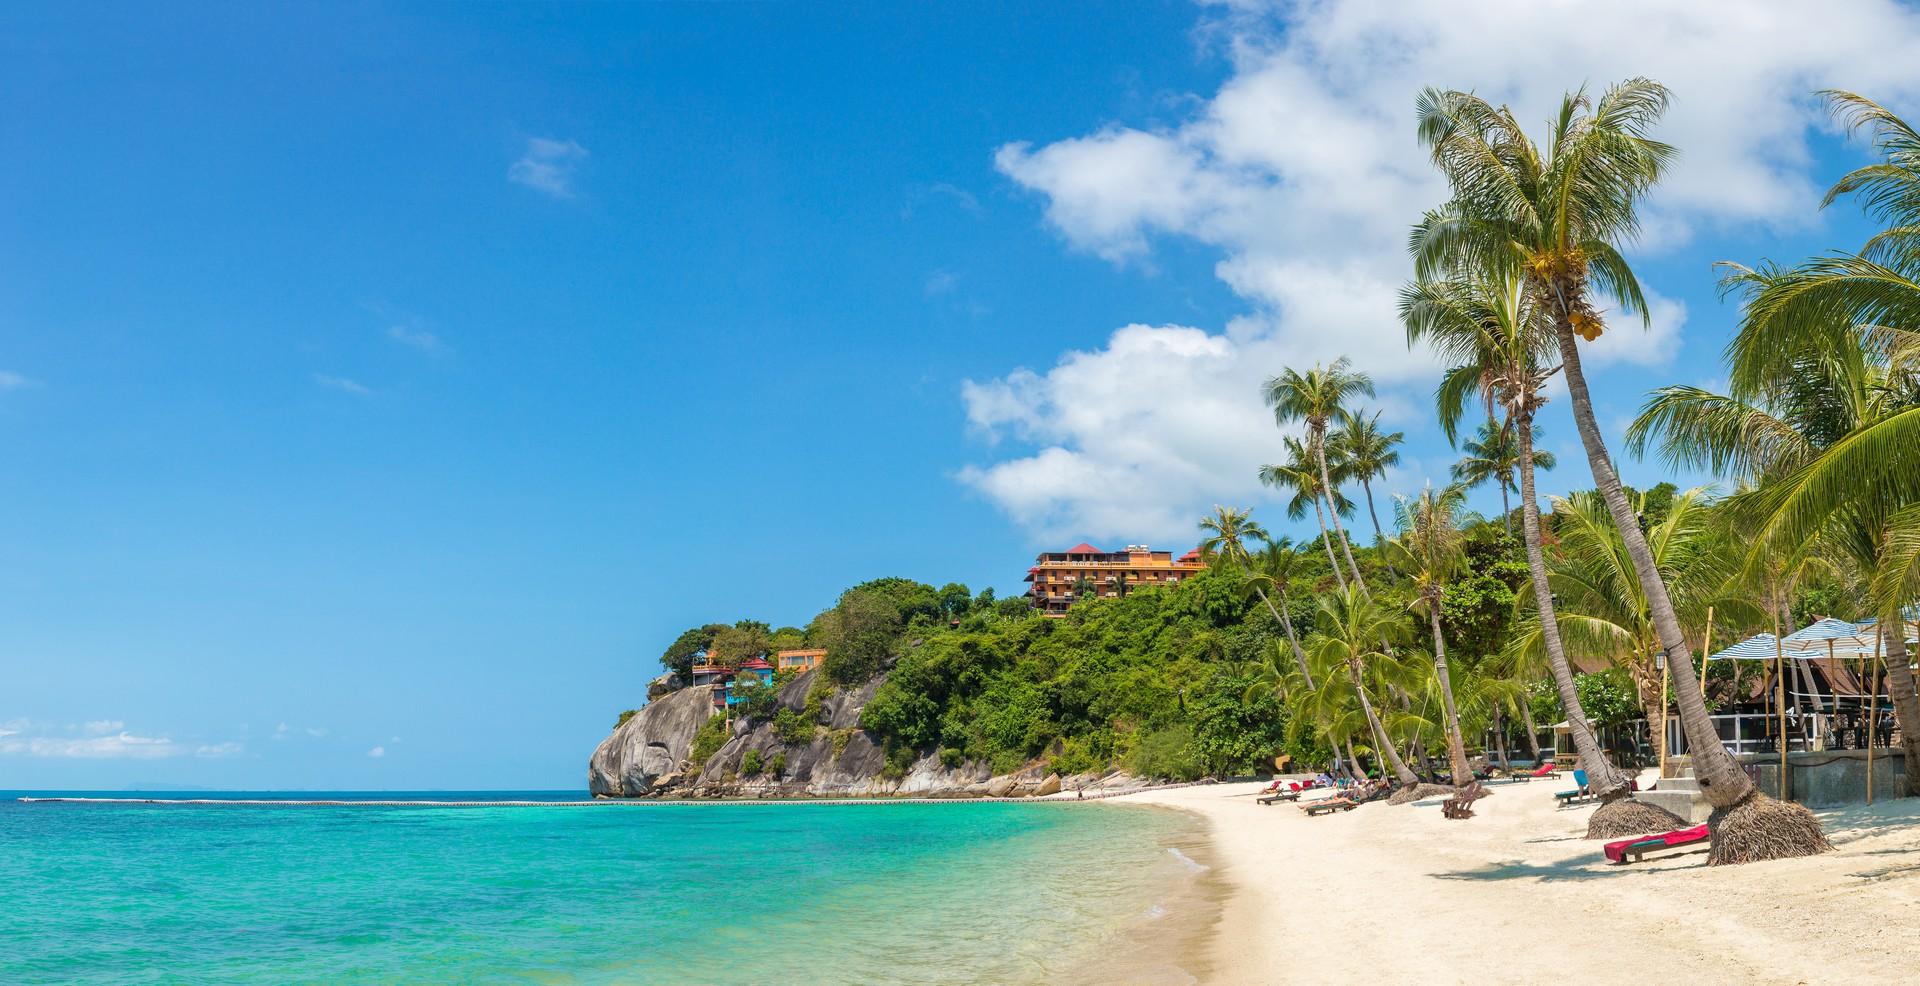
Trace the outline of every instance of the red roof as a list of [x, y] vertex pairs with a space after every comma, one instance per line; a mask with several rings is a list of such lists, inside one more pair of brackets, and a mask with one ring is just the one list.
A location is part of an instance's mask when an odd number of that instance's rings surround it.
[[1199, 549], [1195, 548], [1190, 550], [1182, 556], [1178, 560], [1183, 562], [1191, 560], [1198, 560], [1200, 553]]
[[1103, 553], [1098, 549], [1084, 542], [1067, 550], [1066, 554], [1099, 554]]

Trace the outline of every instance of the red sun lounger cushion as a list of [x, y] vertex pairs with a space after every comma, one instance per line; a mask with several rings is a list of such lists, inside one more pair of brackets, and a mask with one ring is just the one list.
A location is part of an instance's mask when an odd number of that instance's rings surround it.
[[1618, 863], [1623, 862], [1629, 849], [1651, 849], [1676, 847], [1708, 839], [1708, 826], [1704, 824], [1690, 828], [1672, 831], [1658, 835], [1623, 840], [1607, 843], [1603, 852], [1609, 860]]

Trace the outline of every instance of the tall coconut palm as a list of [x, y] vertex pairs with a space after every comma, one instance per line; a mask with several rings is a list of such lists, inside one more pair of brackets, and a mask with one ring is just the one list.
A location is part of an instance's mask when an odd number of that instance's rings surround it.
[[1414, 239], [1415, 272], [1426, 277], [1441, 271], [1484, 271], [1517, 264], [1525, 273], [1526, 291], [1552, 322], [1574, 418], [1597, 487], [1621, 533], [1672, 671], [1676, 701], [1702, 791], [1715, 809], [1710, 863], [1812, 854], [1830, 848], [1810, 811], [1761, 796], [1743, 769], [1721, 745], [1692, 664], [1691, 649], [1599, 430], [1578, 344], [1596, 340], [1606, 327], [1597, 303], [1608, 301], [1648, 322], [1646, 299], [1619, 247], [1638, 233], [1638, 201], [1661, 177], [1676, 151], [1648, 136], [1669, 104], [1668, 89], [1649, 79], [1620, 82], [1593, 102], [1580, 90], [1565, 96], [1543, 153], [1510, 112], [1468, 92], [1428, 90], [1419, 97], [1419, 137], [1450, 185], [1452, 200], [1423, 219]]
[[1378, 737], [1379, 751], [1401, 785], [1416, 785], [1419, 780], [1397, 752], [1368, 694], [1365, 682], [1369, 663], [1394, 660], [1385, 648], [1404, 635], [1404, 622], [1395, 611], [1376, 601], [1354, 584], [1318, 598], [1315, 634], [1309, 638], [1308, 651], [1323, 666], [1342, 668], [1369, 725], [1370, 731]]
[[1380, 412], [1369, 414], [1342, 411], [1340, 425], [1329, 437], [1330, 450], [1341, 464], [1343, 474], [1361, 484], [1369, 513], [1375, 532], [1375, 546], [1380, 547], [1385, 540], [1371, 489], [1371, 481], [1384, 477], [1387, 470], [1400, 462], [1398, 448], [1404, 441], [1404, 433], [1399, 431], [1386, 432], [1379, 426]]
[[[1464, 456], [1451, 467], [1452, 478], [1470, 490], [1491, 481], [1497, 484], [1501, 494], [1503, 524], [1508, 535], [1512, 533], [1512, 511], [1509, 494], [1516, 491], [1516, 478], [1520, 457], [1520, 441], [1507, 424], [1490, 419], [1479, 426], [1475, 437], [1460, 444]], [[1536, 450], [1531, 454], [1532, 466], [1538, 470], [1551, 470], [1558, 463], [1552, 452], [1536, 449], [1541, 430], [1535, 425], [1530, 439]]]
[[1415, 596], [1414, 606], [1426, 612], [1433, 640], [1434, 674], [1443, 704], [1445, 736], [1455, 785], [1464, 786], [1473, 780], [1467, 760], [1447, 660], [1445, 637], [1441, 620], [1447, 585], [1457, 574], [1464, 561], [1464, 533], [1459, 525], [1464, 516], [1465, 491], [1455, 484], [1436, 491], [1429, 486], [1415, 499], [1402, 501], [1398, 509], [1400, 533], [1388, 544], [1389, 553], [1401, 560], [1411, 574]]
[[1289, 455], [1285, 462], [1263, 466], [1258, 474], [1262, 483], [1279, 489], [1292, 491], [1293, 495], [1287, 506], [1288, 517], [1295, 520], [1303, 518], [1309, 505], [1316, 515], [1323, 545], [1337, 582], [1343, 589], [1348, 582], [1333, 549], [1333, 537], [1326, 521], [1329, 511], [1337, 517], [1351, 514], [1353, 505], [1337, 487], [1330, 487], [1322, 482], [1322, 472], [1314, 461], [1312, 454], [1300, 440], [1289, 437], [1283, 442]]
[[[1376, 393], [1370, 376], [1353, 369], [1350, 359], [1343, 356], [1324, 367], [1317, 364], [1304, 374], [1290, 367], [1266, 381], [1263, 390], [1266, 402], [1274, 414], [1276, 423], [1283, 426], [1298, 420], [1306, 425], [1307, 448], [1319, 473], [1323, 489], [1330, 494], [1337, 489], [1329, 462], [1327, 444], [1329, 424], [1344, 411], [1348, 402], [1361, 395], [1372, 396]], [[1366, 584], [1355, 560], [1336, 511], [1331, 519], [1333, 535], [1339, 539], [1354, 581], [1365, 592]]]
[[[1215, 514], [1202, 520], [1198, 526], [1208, 535], [1199, 546], [1203, 555], [1226, 562], [1244, 575], [1252, 575], [1254, 566], [1248, 541], [1271, 541], [1268, 532], [1251, 518], [1249, 510], [1216, 506]], [[1258, 596], [1272, 615], [1285, 629], [1299, 670], [1309, 688], [1314, 687], [1314, 679], [1307, 667], [1305, 655], [1299, 644], [1288, 615], [1276, 607], [1265, 590], [1275, 582], [1269, 579], [1249, 579], [1248, 585]], [[1284, 584], [1279, 589], [1284, 595]]]
[[[1568, 722], [1570, 735], [1592, 791], [1608, 806], [1623, 800], [1629, 791], [1625, 776], [1608, 761], [1581, 705], [1572, 668], [1561, 638], [1549, 582], [1534, 476], [1541, 459], [1533, 447], [1535, 417], [1545, 402], [1544, 385], [1559, 368], [1552, 363], [1559, 346], [1545, 307], [1536, 303], [1527, 289], [1524, 271], [1517, 263], [1416, 281], [1401, 292], [1401, 313], [1411, 345], [1425, 343], [1450, 365], [1435, 396], [1441, 428], [1452, 441], [1469, 404], [1479, 404], [1491, 419], [1498, 412], [1517, 441], [1523, 539], [1546, 662]], [[1600, 823], [1590, 826], [1590, 838], [1616, 834], [1599, 811]]]

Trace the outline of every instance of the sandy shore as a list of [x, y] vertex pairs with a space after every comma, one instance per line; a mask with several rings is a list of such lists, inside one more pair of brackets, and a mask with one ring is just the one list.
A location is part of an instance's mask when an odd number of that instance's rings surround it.
[[1141, 793], [1113, 802], [1158, 804], [1205, 817], [1229, 896], [1209, 946], [1208, 984], [1576, 983], [1849, 984], [1920, 982], [1920, 959], [1910, 921], [1920, 913], [1920, 798], [1819, 813], [1837, 852], [1814, 858], [1708, 869], [1701, 853], [1614, 867], [1582, 836], [1591, 807], [1557, 810], [1552, 795], [1565, 781], [1494, 785], [1497, 794], [1476, 803], [1477, 817], [1463, 822], [1442, 819], [1437, 800], [1396, 807], [1377, 802], [1348, 812], [1310, 818], [1290, 804], [1256, 805], [1257, 784], [1226, 784]]

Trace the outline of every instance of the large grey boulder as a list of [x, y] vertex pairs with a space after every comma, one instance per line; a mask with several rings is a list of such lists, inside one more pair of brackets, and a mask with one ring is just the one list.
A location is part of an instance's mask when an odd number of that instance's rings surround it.
[[589, 790], [595, 797], [637, 797], [652, 793], [657, 782], [678, 772], [689, 755], [695, 732], [715, 713], [711, 685], [676, 690], [645, 706], [599, 745], [589, 761]]

